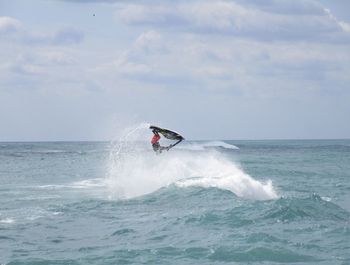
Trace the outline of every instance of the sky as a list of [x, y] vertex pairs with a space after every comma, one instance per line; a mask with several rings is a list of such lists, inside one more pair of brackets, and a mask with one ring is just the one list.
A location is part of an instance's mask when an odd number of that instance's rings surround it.
[[98, 0], [0, 0], [0, 141], [43, 141], [108, 140], [115, 138], [122, 130], [145, 122], [173, 129], [181, 133], [188, 139], [321, 139], [350, 138], [350, 0], [277, 0], [189, 1], [152, 0], [146, 1]]

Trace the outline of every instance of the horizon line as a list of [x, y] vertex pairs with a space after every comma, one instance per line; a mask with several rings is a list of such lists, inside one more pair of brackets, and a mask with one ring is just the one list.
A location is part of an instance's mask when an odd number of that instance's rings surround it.
[[[259, 139], [189, 139], [184, 141], [297, 141], [318, 140], [350, 140], [350, 138], [263, 138]], [[52, 142], [50, 143], [77, 142], [108, 142], [119, 141], [117, 140], [0, 140], [0, 143], [47, 143]]]

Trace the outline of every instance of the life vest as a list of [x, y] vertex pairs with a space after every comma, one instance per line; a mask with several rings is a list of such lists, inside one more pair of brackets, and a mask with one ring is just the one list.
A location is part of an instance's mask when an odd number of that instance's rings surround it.
[[151, 142], [152, 145], [156, 143], [160, 140], [161, 137], [158, 135], [156, 134], [152, 137]]

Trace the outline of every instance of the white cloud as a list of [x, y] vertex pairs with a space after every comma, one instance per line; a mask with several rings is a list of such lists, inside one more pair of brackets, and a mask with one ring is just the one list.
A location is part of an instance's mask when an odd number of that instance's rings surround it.
[[[101, 66], [96, 68], [99, 71], [114, 71], [114, 74], [117, 73], [123, 77], [130, 79], [141, 79], [147, 76], [152, 74], [156, 69], [155, 63], [151, 63], [150, 56], [164, 55], [166, 48], [163, 40], [161, 34], [154, 30], [148, 30], [143, 32], [135, 39], [130, 48], [125, 51], [118, 56], [116, 60], [115, 58], [112, 63], [105, 63]], [[155, 57], [158, 59], [160, 57]]]
[[43, 67], [39, 65], [31, 64], [17, 64], [12, 66], [11, 70], [16, 73], [20, 74], [29, 75], [35, 75], [44, 74], [46, 71], [47, 70]]
[[267, 12], [271, 13], [289, 15], [297, 14], [300, 15], [324, 15], [324, 10], [323, 6], [319, 3], [315, 1], [311, 0], [292, 0], [294, 1], [286, 0], [236, 0], [237, 3], [244, 5]]
[[129, 75], [133, 76], [138, 75], [143, 75], [151, 72], [151, 67], [148, 65], [144, 63], [139, 63], [131, 61], [127, 56], [123, 56], [116, 61], [115, 60], [113, 64], [118, 73], [124, 75]]
[[84, 36], [83, 32], [80, 30], [70, 27], [65, 27], [55, 33], [51, 36], [48, 36], [48, 41], [51, 43], [59, 45], [76, 44], [80, 43], [83, 40]]
[[4, 17], [0, 17], [0, 33], [4, 33], [15, 32], [21, 29], [22, 27], [22, 23], [18, 20], [11, 17], [3, 16]]
[[19, 43], [31, 44], [44, 45], [64, 45], [77, 44], [82, 42], [84, 38], [84, 34], [81, 30], [71, 27], [64, 27], [58, 30], [51, 32], [46, 32], [42, 31], [38, 32], [32, 31], [28, 29], [24, 26], [22, 22], [14, 18], [4, 16], [6, 17], [0, 17], [0, 34], [6, 34], [11, 42], [15, 41]]
[[347, 31], [346, 32], [350, 33], [350, 24], [342, 21], [340, 21], [338, 22], [340, 26], [343, 30], [343, 31]]
[[47, 48], [43, 49], [39, 49], [25, 52], [26, 53], [21, 53], [17, 55], [16, 62], [19, 64], [33, 64], [40, 65], [44, 67], [55, 66], [61, 67], [63, 66], [72, 65], [75, 61], [72, 55], [68, 52], [62, 49], [56, 49]]
[[41, 57], [47, 62], [51, 64], [66, 66], [67, 65], [71, 65], [74, 63], [76, 63], [76, 61], [71, 54], [62, 50], [59, 50], [55, 49], [53, 50], [47, 50], [43, 51], [39, 54], [37, 56]]
[[251, 18], [250, 17], [257, 16], [256, 12], [245, 8], [232, 2], [205, 2], [201, 3], [197, 3], [189, 7], [187, 16], [191, 18], [191, 22], [195, 28], [200, 29], [207, 30], [230, 31], [240, 30], [244, 28]]
[[[9, 106], [0, 111], [6, 119], [15, 104], [21, 99], [29, 108], [18, 108], [16, 124], [21, 124], [26, 121], [33, 122], [22, 114], [41, 104], [45, 104], [41, 111], [35, 111], [36, 117], [44, 117], [57, 123], [57, 135], [62, 137], [59, 127], [66, 128], [83, 120], [91, 122], [84, 132], [97, 129], [96, 122], [107, 115], [116, 114], [126, 117], [136, 114], [142, 119], [153, 117], [160, 121], [169, 122], [169, 115], [181, 127], [187, 125], [190, 137], [191, 129], [193, 137], [264, 137], [263, 131], [267, 137], [292, 137], [295, 126], [309, 136], [309, 121], [329, 115], [330, 119], [323, 123], [337, 131], [349, 131], [349, 126], [343, 124], [349, 114], [350, 80], [349, 26], [344, 17], [341, 21], [314, 0], [296, 0], [174, 1], [116, 1], [115, 5], [100, 4], [98, 0], [88, 0], [94, 5], [80, 5], [61, 2], [62, 8], [58, 8], [51, 0], [44, 7], [40, 1], [34, 1], [37, 10], [48, 7], [46, 16], [41, 16], [43, 25], [39, 25], [32, 10], [22, 9], [23, 21], [9, 17], [0, 19], [0, 58], [0, 100]], [[213, 123], [218, 133], [200, 134], [208, 122]], [[70, 113], [81, 113], [78, 120], [62, 114], [62, 106]], [[13, 138], [18, 128], [8, 131], [8, 139]], [[44, 120], [35, 124], [37, 128], [48, 125]], [[66, 21], [74, 21], [74, 27], [61, 25]], [[150, 100], [158, 103], [156, 112], [150, 105]], [[86, 14], [91, 14], [92, 7], [97, 16], [87, 19]], [[13, 121], [11, 114], [6, 128], [10, 128]], [[114, 14], [119, 25], [111, 24]], [[284, 128], [285, 135], [275, 131]], [[75, 8], [82, 10], [78, 17]], [[89, 41], [82, 41], [86, 33]], [[324, 126], [312, 128], [321, 131]], [[58, 109], [49, 109], [56, 104]], [[194, 128], [192, 120], [197, 120]], [[272, 120], [275, 126], [269, 126]], [[296, 111], [300, 116], [293, 116]]]
[[116, 18], [127, 24], [161, 24], [165, 25], [176, 24], [180, 24], [185, 19], [183, 15], [179, 9], [178, 11], [176, 6], [174, 7], [170, 5], [151, 5], [145, 4], [147, 5], [135, 4], [128, 4], [130, 5], [123, 6], [117, 10], [115, 14]]
[[84, 38], [84, 33], [80, 30], [70, 27], [64, 27], [59, 30], [52, 33], [44, 32], [34, 32], [28, 31], [24, 32], [19, 36], [21, 41], [26, 44], [39, 45], [67, 45], [78, 44], [82, 42]]
[[136, 50], [147, 52], [152, 52], [163, 51], [164, 47], [162, 43], [162, 39], [160, 33], [154, 30], [150, 30], [142, 33], [136, 40], [133, 45]]
[[237, 3], [232, 1], [197, 1], [186, 3], [182, 2], [156, 6], [152, 5], [133, 4], [120, 6], [116, 12], [116, 16], [121, 22], [132, 25], [138, 25], [145, 26], [149, 25], [156, 26], [160, 29], [178, 29], [182, 31], [192, 32], [206, 34], [220, 34], [258, 39], [261, 40], [303, 40], [332, 41], [343, 38], [345, 33], [348, 42], [350, 37], [342, 24], [338, 22], [330, 12], [312, 1], [297, 1], [290, 7], [291, 3], [287, 1], [278, 2], [278, 8], [259, 8], [265, 6], [256, 4], [254, 5], [244, 2]]
[[[137, 36], [126, 51], [111, 63], [106, 63], [98, 70], [108, 73], [108, 77], [118, 76], [127, 81], [136, 81], [142, 86], [149, 82], [154, 86], [178, 87], [206, 92], [215, 90], [229, 94], [233, 91], [241, 95], [267, 98], [290, 94], [296, 95], [309, 87], [319, 90], [325, 89], [331, 82], [337, 83], [336, 71], [338, 76], [346, 76], [350, 56], [346, 45], [337, 44], [335, 49], [333, 44], [329, 44], [313, 42], [262, 42], [258, 40], [243, 38], [230, 38], [220, 35], [207, 35], [189, 34], [182, 32], [172, 33], [159, 30], [146, 30]], [[168, 52], [159, 52], [159, 47]]]

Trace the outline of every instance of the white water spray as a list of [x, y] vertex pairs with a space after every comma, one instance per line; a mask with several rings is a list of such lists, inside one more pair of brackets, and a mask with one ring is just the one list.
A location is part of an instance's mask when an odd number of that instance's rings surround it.
[[[205, 143], [197, 150], [175, 148], [168, 152], [164, 152], [160, 155], [156, 155], [153, 151], [149, 143], [144, 141], [152, 136], [148, 129], [149, 125], [144, 123], [130, 129], [118, 142], [112, 145], [109, 163], [109, 169], [107, 177], [107, 183], [112, 198], [131, 198], [151, 193], [162, 187], [174, 184], [180, 187], [184, 187], [196, 186], [206, 188], [213, 187], [233, 192], [240, 197], [261, 200], [265, 200], [277, 198], [271, 181], [264, 183], [254, 179], [244, 172], [234, 163], [227, 158], [220, 151], [212, 148], [206, 149], [208, 146], [213, 147], [213, 143], [209, 145]], [[235, 149], [220, 143], [221, 148]]]

